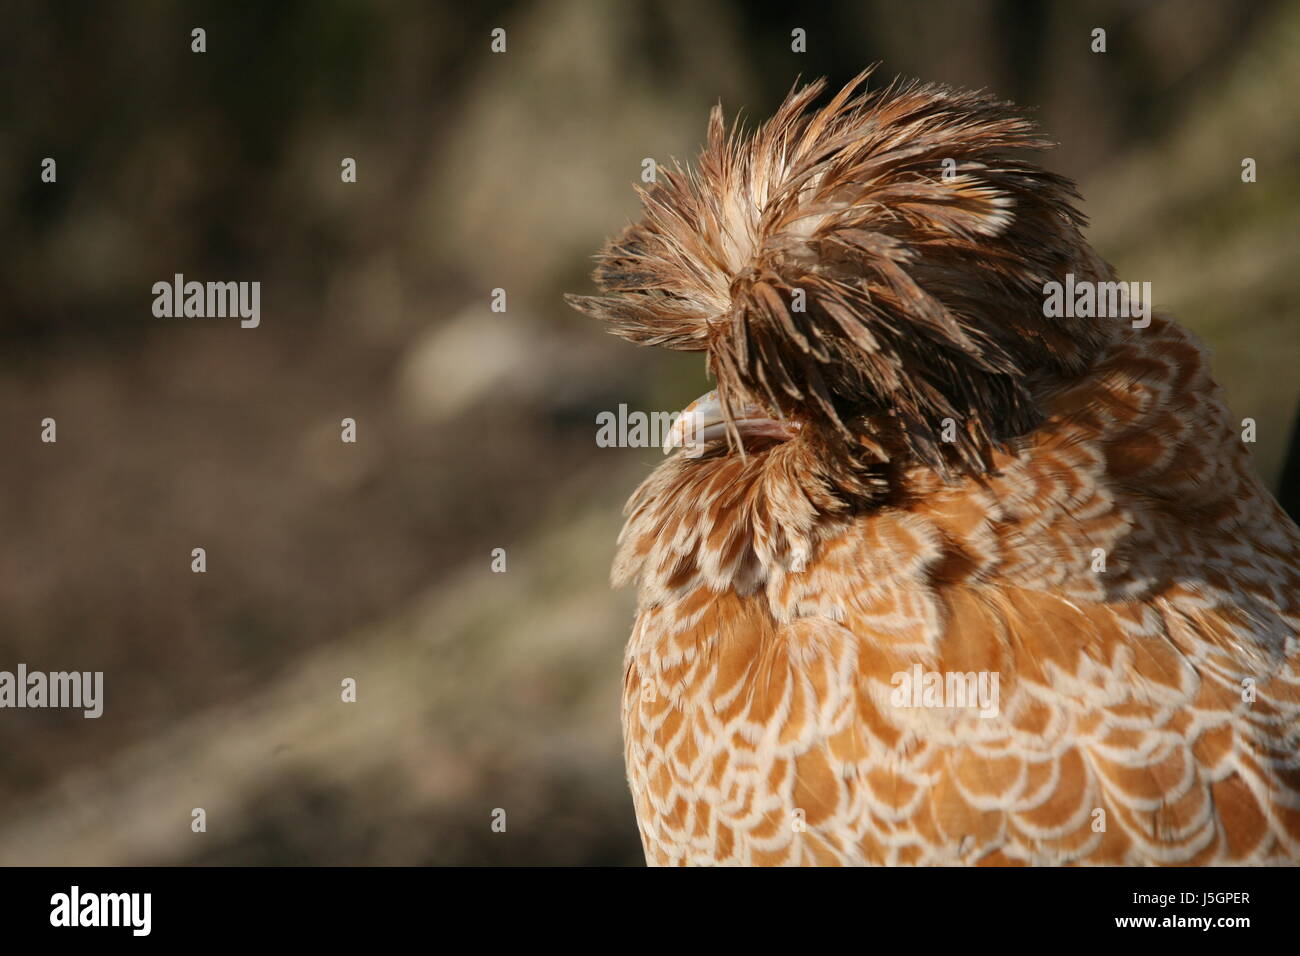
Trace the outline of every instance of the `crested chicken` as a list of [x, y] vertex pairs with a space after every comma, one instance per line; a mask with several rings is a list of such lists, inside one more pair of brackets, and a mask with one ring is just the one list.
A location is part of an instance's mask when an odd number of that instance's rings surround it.
[[668, 457], [631, 496], [611, 577], [638, 586], [638, 611], [627, 648], [622, 714], [627, 773], [649, 864], [1124, 864], [1243, 864], [1300, 861], [1300, 532], [1263, 486], [1196, 338], [1165, 315], [1048, 307], [1048, 287], [1113, 288], [1117, 276], [1084, 239], [1074, 184], [1025, 157], [1051, 145], [1021, 111], [986, 94], [907, 82], [868, 91], [865, 72], [818, 108], [823, 82], [794, 90], [770, 121], [748, 135], [714, 108], [698, 163], [664, 170], [642, 194], [644, 217], [605, 245], [594, 276], [602, 294], [568, 300], [630, 342], [705, 353], [716, 388], [676, 419]]

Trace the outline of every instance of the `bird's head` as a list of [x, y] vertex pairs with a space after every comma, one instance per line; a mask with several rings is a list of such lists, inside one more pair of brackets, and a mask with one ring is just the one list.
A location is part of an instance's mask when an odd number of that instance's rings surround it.
[[641, 191], [645, 215], [603, 249], [595, 277], [605, 296], [568, 296], [571, 305], [606, 322], [611, 332], [637, 343], [706, 352], [717, 392], [696, 407], [702, 434], [728, 436], [734, 447], [752, 432], [765, 438], [809, 428], [902, 451], [947, 473], [986, 471], [991, 448], [1035, 427], [1039, 413], [1030, 391], [1035, 379], [1082, 369], [1103, 334], [1093, 323], [1043, 316], [1043, 285], [1072, 272], [1081, 279], [1105, 271], [1082, 240], [1073, 184], [1014, 154], [1049, 146], [1019, 109], [985, 95], [934, 85], [902, 84], [863, 93], [867, 70], [816, 111], [808, 109], [825, 85], [820, 81], [793, 91], [772, 119], [748, 138], [724, 125], [720, 107], [712, 111], [706, 145], [695, 168], [663, 170], [656, 184]]
[[994, 450], [1033, 429], [1042, 419], [1037, 390], [1085, 369], [1103, 342], [1106, 330], [1088, 320], [1045, 317], [1043, 286], [1068, 274], [1094, 279], [1110, 274], [1082, 238], [1073, 184], [1023, 158], [1023, 152], [1050, 146], [1022, 112], [985, 94], [912, 83], [866, 92], [867, 70], [815, 110], [823, 81], [793, 90], [772, 119], [746, 138], [736, 124], [727, 130], [719, 107], [712, 110], [706, 144], [694, 169], [661, 169], [656, 183], [640, 191], [645, 215], [605, 246], [594, 276], [604, 295], [567, 297], [572, 306], [605, 322], [610, 332], [639, 344], [705, 352], [717, 388], [683, 414], [673, 438], [708, 447], [698, 463], [799, 445], [843, 498], [877, 497], [886, 491], [888, 469], [919, 464], [948, 477], [989, 471]]

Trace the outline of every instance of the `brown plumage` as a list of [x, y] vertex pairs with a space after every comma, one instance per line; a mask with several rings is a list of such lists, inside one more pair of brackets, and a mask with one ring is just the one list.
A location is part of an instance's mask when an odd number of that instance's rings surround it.
[[[1016, 156], [1048, 145], [1018, 110], [982, 94], [911, 84], [861, 94], [865, 73], [815, 111], [820, 82], [793, 92], [773, 119], [747, 140], [714, 110], [697, 170], [674, 169], [643, 194], [646, 215], [605, 248], [595, 276], [605, 295], [569, 300], [630, 341], [705, 352], [718, 394], [692, 408], [676, 434], [698, 453], [671, 457], [633, 494], [614, 569], [614, 582], [639, 584], [639, 612], [628, 648], [624, 720], [628, 774], [650, 863], [1202, 863], [1300, 860], [1300, 533], [1260, 484], [1198, 344], [1170, 319], [1045, 317], [1044, 284], [1115, 278], [1082, 237], [1072, 184]], [[956, 699], [965, 674], [984, 682], [994, 706]], [[905, 693], [916, 676], [938, 675], [938, 696]]]

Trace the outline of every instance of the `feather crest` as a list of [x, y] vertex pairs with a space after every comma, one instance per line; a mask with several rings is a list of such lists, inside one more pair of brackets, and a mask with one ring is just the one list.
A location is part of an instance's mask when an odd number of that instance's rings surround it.
[[[817, 418], [852, 439], [865, 420], [879, 424], [884, 411], [912, 457], [945, 472], [983, 473], [989, 468], [993, 447], [1029, 431], [1042, 420], [1027, 380], [1034, 374], [1077, 374], [1111, 336], [1108, 327], [1088, 320], [1043, 317], [1042, 286], [1073, 271], [1077, 278], [1107, 279], [1111, 273], [1082, 240], [1074, 184], [1012, 154], [1051, 146], [1019, 109], [981, 93], [908, 82], [866, 92], [868, 69], [819, 109], [810, 110], [825, 81], [794, 89], [772, 118], [747, 139], [737, 124], [727, 130], [719, 107], [711, 112], [706, 144], [695, 169], [669, 168], [642, 196], [646, 216], [605, 247], [594, 276], [604, 296], [568, 296], [571, 305], [604, 321], [611, 332], [641, 344], [705, 351], [726, 408], [757, 398], [784, 416]], [[940, 441], [945, 418], [957, 423], [955, 442]]]

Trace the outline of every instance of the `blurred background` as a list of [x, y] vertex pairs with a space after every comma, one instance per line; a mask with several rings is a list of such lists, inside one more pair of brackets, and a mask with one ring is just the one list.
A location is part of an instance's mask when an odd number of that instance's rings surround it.
[[[265, 3], [5, 3], [0, 43], [0, 330], [0, 669], [104, 671], [105, 711], [98, 721], [62, 710], [0, 710], [0, 864], [640, 864], [641, 852], [622, 770], [618, 701], [633, 595], [610, 592], [607, 575], [624, 499], [661, 457], [652, 449], [598, 449], [594, 416], [605, 409], [677, 409], [706, 389], [702, 358], [634, 349], [562, 305], [562, 291], [590, 291], [591, 254], [633, 216], [642, 159], [693, 158], [715, 101], [755, 122], [770, 113], [799, 76], [844, 82], [869, 62], [883, 61], [873, 86], [897, 74], [983, 88], [1033, 107], [1060, 147], [1045, 162], [1080, 182], [1098, 252], [1209, 342], [1235, 413], [1258, 421], [1257, 466], [1288, 501], [1300, 486], [1300, 465], [1282, 481], [1299, 392], [1300, 5], [1262, 0], [1056, 4], [1013, 2], [779, 4], [673, 0], [445, 4], [325, 1]], [[180, 272], [190, 279], [262, 282], [260, 328], [230, 319], [155, 319], [151, 286]], [[1242, 157], [1258, 161], [1258, 183], [1241, 183]], [[57, 184], [40, 182], [42, 158], [57, 159]], [[338, 440], [343, 417], [357, 420], [357, 443]], [[342, 158], [356, 158], [357, 183], [340, 182]], [[192, 548], [206, 548], [208, 572], [191, 573]], [[491, 312], [491, 289], [507, 289], [508, 312]], [[39, 441], [44, 417], [57, 420], [57, 444]], [[1094, 27], [1107, 29], [1107, 53], [1089, 51]], [[491, 572], [491, 549], [506, 548], [507, 573]], [[494, 27], [506, 29], [507, 53], [489, 52]], [[206, 29], [207, 53], [190, 52], [193, 28]], [[791, 52], [792, 29], [807, 30], [807, 53]], [[345, 677], [357, 680], [357, 703], [339, 700]], [[191, 832], [193, 808], [207, 811], [207, 833]]]

